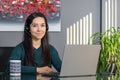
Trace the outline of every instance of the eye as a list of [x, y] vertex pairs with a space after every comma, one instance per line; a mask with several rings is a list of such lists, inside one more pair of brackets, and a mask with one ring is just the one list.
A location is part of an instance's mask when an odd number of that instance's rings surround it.
[[46, 25], [45, 24], [41, 24], [41, 27], [46, 27]]
[[31, 24], [32, 27], [37, 27], [39, 25], [35, 24]]

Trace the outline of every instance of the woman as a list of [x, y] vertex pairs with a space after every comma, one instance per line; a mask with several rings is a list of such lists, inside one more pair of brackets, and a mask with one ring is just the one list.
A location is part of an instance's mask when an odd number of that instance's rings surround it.
[[10, 60], [21, 60], [22, 67], [21, 68], [21, 72], [24, 73], [48, 73], [53, 72], [53, 69], [51, 67], [52, 64], [58, 72], [60, 72], [61, 66], [61, 61], [58, 54], [57, 50], [51, 45], [49, 44], [48, 39], [48, 25], [46, 17], [41, 13], [37, 12], [35, 12], [28, 16], [28, 18], [26, 20], [24, 30], [24, 38], [23, 42], [22, 42], [14, 48], [10, 57]]

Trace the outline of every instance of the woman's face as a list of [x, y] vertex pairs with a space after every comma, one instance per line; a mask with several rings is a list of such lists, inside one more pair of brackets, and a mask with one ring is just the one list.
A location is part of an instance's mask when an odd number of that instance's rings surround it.
[[30, 25], [30, 31], [32, 38], [33, 39], [37, 40], [41, 40], [44, 36], [46, 32], [46, 28], [45, 19], [42, 17], [35, 17], [37, 18], [33, 19], [32, 23]]

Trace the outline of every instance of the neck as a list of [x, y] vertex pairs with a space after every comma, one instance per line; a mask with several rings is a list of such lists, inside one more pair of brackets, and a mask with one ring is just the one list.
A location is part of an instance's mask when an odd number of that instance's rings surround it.
[[32, 44], [35, 49], [36, 47], [36, 49], [40, 47], [41, 43], [41, 40], [32, 40]]

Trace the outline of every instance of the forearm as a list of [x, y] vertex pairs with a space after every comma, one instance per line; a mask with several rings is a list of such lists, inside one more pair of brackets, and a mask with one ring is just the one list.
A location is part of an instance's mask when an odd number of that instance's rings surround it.
[[21, 73], [32, 73], [36, 74], [36, 67], [30, 66], [21, 66]]

